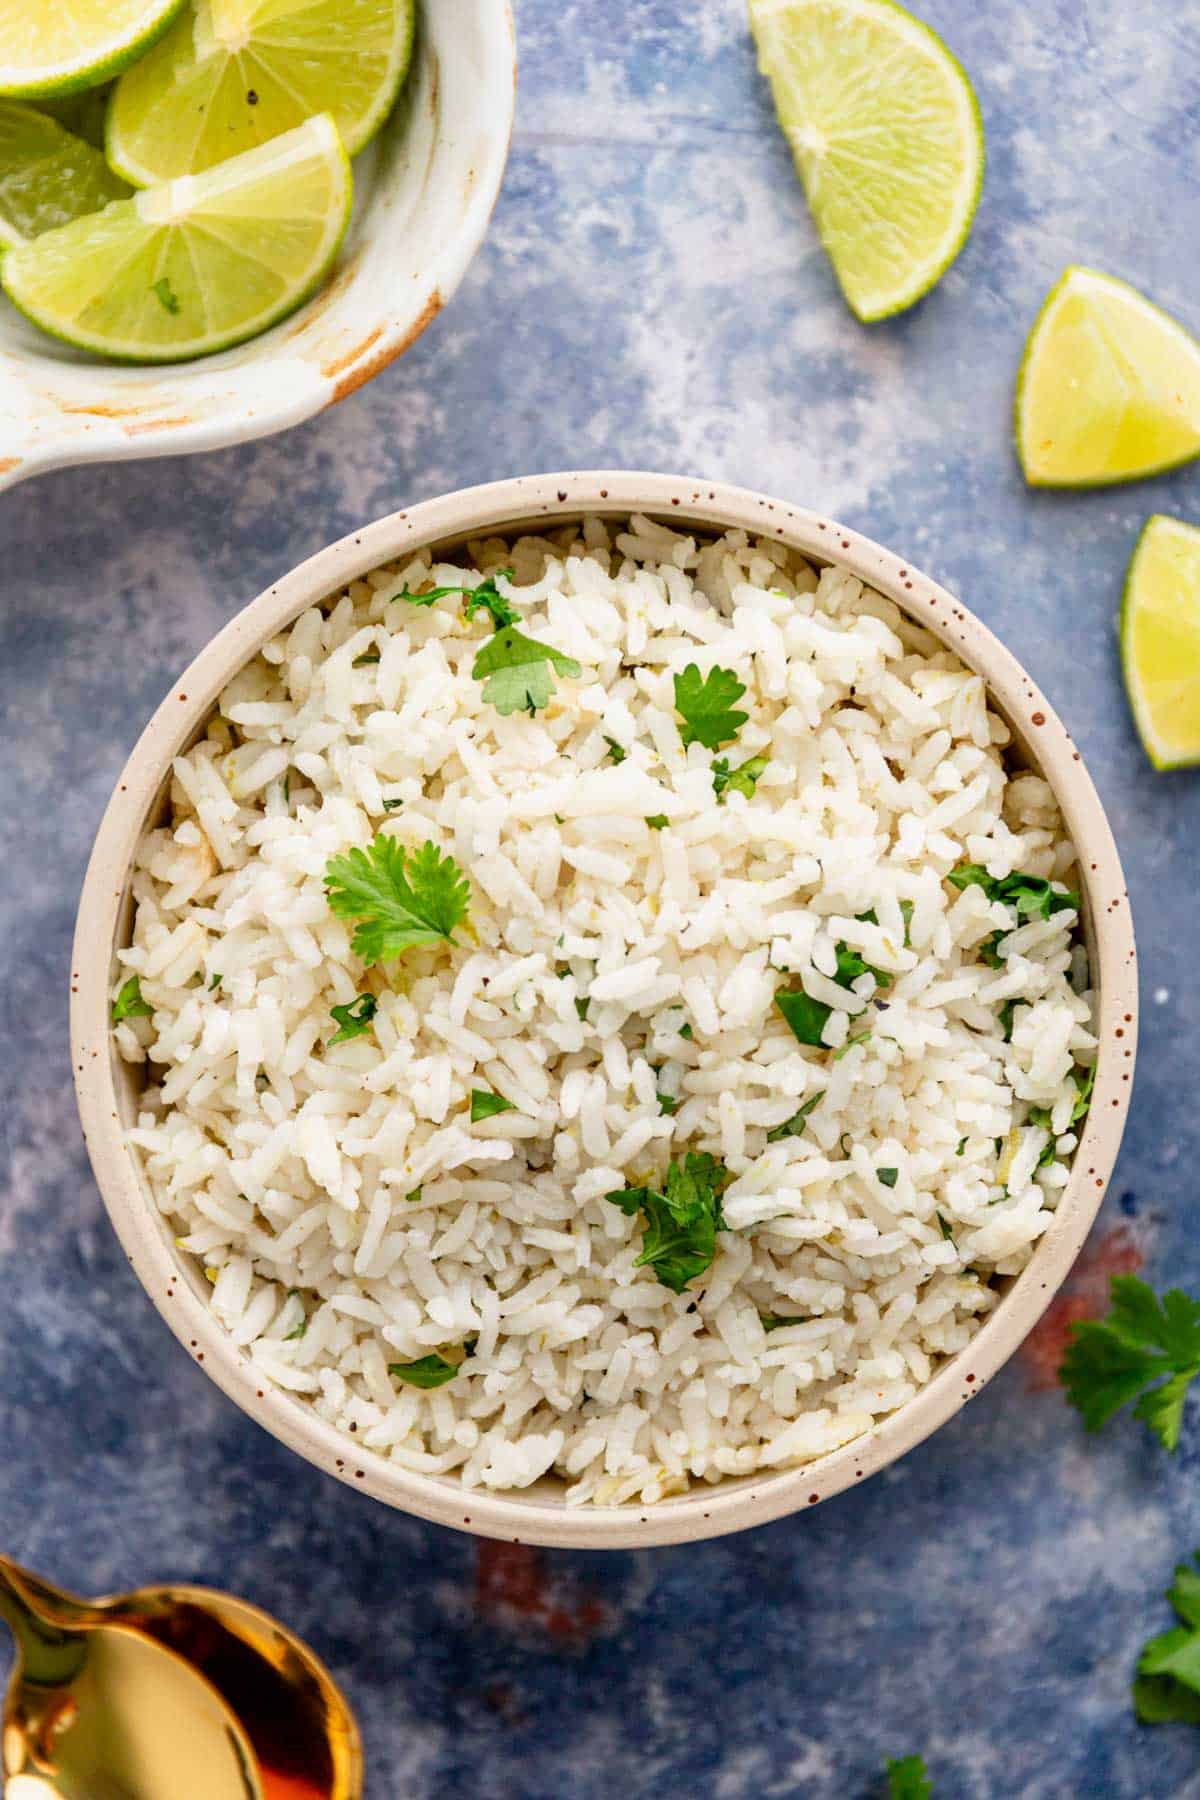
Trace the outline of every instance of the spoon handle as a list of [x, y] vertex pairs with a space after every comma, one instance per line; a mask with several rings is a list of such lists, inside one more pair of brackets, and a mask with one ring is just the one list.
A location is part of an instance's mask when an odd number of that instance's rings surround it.
[[24, 1677], [53, 1687], [73, 1678], [87, 1657], [86, 1645], [78, 1627], [89, 1621], [89, 1609], [73, 1597], [42, 1582], [0, 1554], [0, 1616], [8, 1625], [18, 1645]]

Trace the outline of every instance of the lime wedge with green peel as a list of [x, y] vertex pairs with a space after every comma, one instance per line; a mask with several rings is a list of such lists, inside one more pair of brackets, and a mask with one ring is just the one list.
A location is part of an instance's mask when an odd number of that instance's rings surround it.
[[111, 172], [101, 152], [50, 118], [23, 103], [0, 100], [0, 247], [11, 247], [101, 208], [131, 192], [127, 184]]
[[974, 217], [983, 176], [984, 142], [979, 107], [968, 79], [951, 52], [934, 33], [891, 0], [750, 0], [750, 16], [762, 72], [770, 81], [780, 123], [791, 149], [822, 241], [850, 307], [863, 321], [874, 321], [906, 309], [928, 292], [962, 249]]
[[112, 166], [139, 187], [201, 170], [260, 144], [325, 110], [334, 117], [349, 155], [357, 154], [383, 121], [394, 102], [410, 61], [413, 30], [413, 0], [195, 0], [153, 52], [123, 75], [114, 92], [107, 123], [107, 153]]
[[1029, 336], [1018, 379], [1016, 409], [1017, 448], [1027, 480], [1036, 486], [1089, 486], [1137, 479], [1176, 467], [1200, 454], [1200, 342], [1126, 282], [1078, 265], [1068, 269], [1047, 298]]
[[0, 95], [24, 97], [62, 94], [101, 83], [150, 48], [180, 10], [184, 0], [12, 0], [0, 7]]
[[1200, 764], [1200, 528], [1160, 515], [1150, 517], [1142, 532], [1127, 573], [1120, 627], [1122, 668], [1129, 700], [1143, 745], [1155, 769], [1163, 770]]
[[5, 253], [0, 263], [0, 285], [34, 323], [75, 346], [124, 360], [161, 363], [204, 355], [240, 342], [290, 313], [322, 282], [336, 256], [350, 213], [353, 187], [349, 162], [331, 117], [325, 115], [200, 175], [153, 187]]

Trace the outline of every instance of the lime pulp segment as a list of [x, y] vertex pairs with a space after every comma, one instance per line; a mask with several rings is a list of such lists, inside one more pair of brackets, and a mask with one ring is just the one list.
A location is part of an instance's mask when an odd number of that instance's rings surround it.
[[151, 53], [123, 75], [115, 90], [108, 117], [106, 149], [112, 166], [139, 187], [201, 170], [265, 142], [321, 111], [332, 114], [349, 155], [355, 155], [379, 127], [393, 104], [409, 64], [413, 33], [413, 0], [195, 0]]
[[322, 114], [270, 143], [191, 178], [149, 189], [7, 252], [0, 263], [0, 281], [13, 302], [38, 325], [73, 345], [115, 358], [143, 362], [175, 361], [223, 349], [265, 329], [299, 305], [321, 283], [335, 257], [350, 215], [353, 177], [334, 122]]
[[1018, 378], [1016, 420], [1018, 450], [1027, 479], [1035, 485], [1082, 486], [1132, 480], [1173, 468], [1200, 454], [1200, 341], [1124, 281], [1085, 267], [1071, 267], [1050, 292], [1031, 331]]
[[19, 97], [52, 96], [99, 84], [149, 49], [179, 11], [184, 0], [15, 0], [0, 7], [0, 94]]
[[101, 208], [130, 193], [127, 184], [111, 173], [102, 153], [46, 115], [22, 103], [0, 100], [0, 247], [11, 247]]
[[1121, 661], [1128, 697], [1141, 740], [1154, 767], [1161, 770], [1200, 764], [1200, 528], [1159, 514], [1147, 521], [1129, 566], [1121, 615]]
[[958, 254], [970, 231], [982, 183], [985, 152], [981, 116], [971, 84], [952, 53], [933, 32], [891, 0], [749, 0], [760, 67], [771, 83], [779, 121], [791, 148], [817, 228], [849, 305], [859, 318], [870, 322], [904, 309], [928, 292]]

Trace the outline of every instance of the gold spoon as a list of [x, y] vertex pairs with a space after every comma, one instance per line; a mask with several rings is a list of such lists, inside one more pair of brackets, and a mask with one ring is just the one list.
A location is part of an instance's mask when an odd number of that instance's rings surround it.
[[0, 1555], [0, 1613], [17, 1639], [18, 1655], [4, 1708], [2, 1738], [6, 1800], [194, 1800], [361, 1800], [362, 1748], [352, 1713], [331, 1677], [307, 1646], [263, 1611], [225, 1594], [190, 1586], [150, 1588], [92, 1603], [54, 1588]]

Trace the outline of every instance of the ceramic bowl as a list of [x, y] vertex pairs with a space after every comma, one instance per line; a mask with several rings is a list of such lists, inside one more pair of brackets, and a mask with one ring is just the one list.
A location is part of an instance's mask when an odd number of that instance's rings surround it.
[[[1120, 1142], [1131, 1090], [1136, 1030], [1135, 950], [1129, 903], [1113, 838], [1092, 782], [1063, 724], [1010, 653], [954, 597], [895, 554], [822, 516], [750, 492], [688, 479], [633, 473], [575, 473], [511, 480], [435, 499], [378, 521], [304, 563], [234, 617], [183, 674], [149, 723], [123, 772], [99, 830], [79, 908], [72, 977], [72, 1038], [79, 1103], [92, 1164], [114, 1224], [143, 1285], [189, 1353], [251, 1417], [316, 1465], [379, 1500], [444, 1524], [499, 1538], [561, 1546], [638, 1546], [700, 1539], [770, 1520], [836, 1494], [908, 1451], [977, 1394], [1023, 1340], [1065, 1278], [1100, 1205]], [[136, 1113], [140, 1076], [113, 1053], [108, 1014], [114, 948], [129, 941], [131, 857], [147, 823], [160, 817], [171, 759], [198, 737], [221, 690], [238, 669], [296, 616], [368, 571], [427, 544], [447, 550], [473, 537], [554, 526], [586, 514], [625, 515], [636, 510], [711, 535], [733, 526], [779, 538], [819, 564], [839, 563], [889, 597], [986, 679], [992, 701], [1014, 730], [1017, 755], [1042, 772], [1056, 794], [1081, 862], [1085, 930], [1099, 997], [1100, 1052], [1093, 1102], [1058, 1210], [1027, 1265], [968, 1347], [944, 1364], [918, 1396], [855, 1442], [798, 1468], [701, 1486], [651, 1507], [567, 1507], [553, 1478], [512, 1495], [465, 1489], [456, 1479], [422, 1476], [370, 1455], [292, 1396], [265, 1385], [209, 1309], [203, 1274], [177, 1248], [122, 1132]]]
[[205, 451], [291, 427], [353, 392], [411, 346], [454, 291], [485, 234], [507, 158], [515, 105], [515, 51], [512, 16], [507, 0], [427, 0], [420, 5], [413, 65], [397, 110], [354, 164], [356, 197], [352, 223], [332, 278], [303, 308], [265, 333], [231, 350], [189, 363], [139, 368], [102, 362], [54, 342], [0, 300], [0, 488], [43, 470], [85, 462]]

